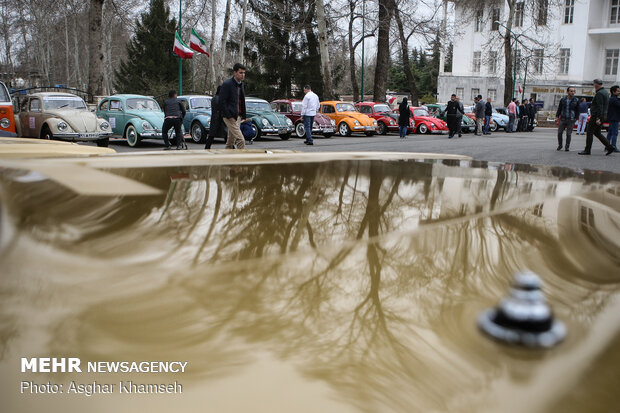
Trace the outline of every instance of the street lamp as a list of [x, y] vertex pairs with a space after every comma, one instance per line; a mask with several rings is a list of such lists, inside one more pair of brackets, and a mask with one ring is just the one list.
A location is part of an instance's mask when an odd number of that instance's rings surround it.
[[[516, 34], [509, 28], [499, 21], [495, 21], [493, 22], [503, 27], [511, 34], [515, 41], [519, 43], [524, 49], [528, 49], [519, 39], [523, 34]], [[513, 73], [513, 84], [512, 97], [515, 98], [516, 76], [516, 69], [517, 51], [516, 47], [514, 52]], [[525, 77], [527, 76], [527, 66], [526, 68]], [[522, 99], [524, 94], [524, 89], [522, 93]]]
[[362, 58], [361, 81], [361, 101], [364, 102], [365, 86], [365, 82], [364, 84], [365, 78], [364, 70], [365, 64], [365, 0], [362, 0], [363, 7], [362, 16]]

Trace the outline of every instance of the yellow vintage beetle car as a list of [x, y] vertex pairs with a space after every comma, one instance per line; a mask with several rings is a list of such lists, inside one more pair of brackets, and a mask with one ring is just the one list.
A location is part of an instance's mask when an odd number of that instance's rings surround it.
[[334, 120], [337, 126], [338, 133], [342, 136], [350, 136], [352, 132], [362, 132], [369, 136], [375, 135], [377, 128], [377, 121], [368, 116], [356, 111], [354, 104], [352, 102], [332, 101], [321, 102], [320, 113]]

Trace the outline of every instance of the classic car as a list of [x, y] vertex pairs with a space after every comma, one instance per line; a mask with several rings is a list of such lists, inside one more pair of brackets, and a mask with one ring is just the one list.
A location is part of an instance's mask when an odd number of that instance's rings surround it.
[[48, 139], [57, 139], [73, 141], [95, 141], [98, 146], [106, 147], [112, 134], [109, 122], [91, 112], [82, 98], [73, 94], [52, 92], [42, 92], [28, 95], [20, 100], [19, 113], [15, 115], [16, 127], [18, 136]]
[[[509, 119], [508, 116], [508, 112], [506, 107], [494, 107], [493, 110], [494, 114], [497, 113], [498, 113], [507, 117], [504, 119]], [[533, 124], [533, 128], [532, 130], [536, 128], [537, 124], [537, 120], [535, 117]], [[505, 131], [507, 127], [507, 122], [506, 125], [503, 127]], [[494, 116], [494, 121], [495, 119], [495, 114]]]
[[[138, 145], [142, 139], [162, 139], [162, 129], [164, 118], [164, 114], [156, 100], [147, 96], [128, 94], [120, 94], [107, 97], [100, 102], [97, 109], [97, 115], [107, 120], [112, 128], [113, 136], [119, 138], [126, 139], [129, 146], [134, 147]], [[170, 138], [174, 132], [172, 129], [169, 133]]]
[[[448, 133], [449, 130], [445, 121], [432, 116], [429, 114], [428, 110], [422, 107], [414, 107], [410, 106], [409, 108], [411, 112], [414, 123], [414, 132], [421, 134], [441, 134]], [[399, 113], [399, 109], [397, 108], [392, 112]]]
[[[474, 123], [475, 124], [476, 117], [474, 113], [475, 107], [476, 106], [466, 106], [464, 107], [465, 111], [465, 116], [469, 117]], [[489, 127], [489, 131], [493, 132], [497, 131], [498, 127], [498, 126], [495, 121], [495, 116], [492, 116]], [[507, 122], [506, 125], [507, 127]]]
[[186, 114], [183, 120], [183, 124], [184, 130], [189, 131], [191, 139], [196, 143], [204, 143], [209, 132], [211, 117], [211, 96], [203, 95], [185, 95], [181, 96], [178, 96], [179, 101], [185, 106]]
[[377, 122], [377, 134], [385, 135], [389, 131], [399, 131], [398, 120], [398, 115], [394, 114], [388, 103], [370, 102], [359, 102], [354, 105], [358, 111], [376, 120]]
[[0, 82], [0, 137], [13, 137], [17, 136], [16, 132], [14, 115], [13, 110], [13, 106], [9, 92], [4, 83]]
[[[443, 112], [447, 105], [444, 103], [438, 103], [434, 104], [425, 104], [428, 110], [430, 115], [440, 119], [447, 123], [447, 115]], [[464, 115], [461, 122], [461, 131], [464, 133], [475, 132], [475, 122], [470, 118]]]
[[[601, 126], [603, 130], [609, 130], [609, 122], [607, 121], [605, 121]], [[576, 130], [578, 126], [578, 120], [577, 118], [573, 127], [573, 130]], [[590, 121], [590, 108], [588, 108], [588, 115], [586, 123]]]
[[250, 140], [255, 140], [264, 135], [271, 135], [276, 134], [283, 140], [288, 140], [293, 132], [294, 128], [293, 122], [288, 117], [273, 110], [269, 103], [265, 100], [257, 98], [248, 97], [246, 100], [246, 117], [252, 120], [251, 125], [255, 134]]
[[324, 114], [335, 121], [338, 131], [341, 136], [350, 136], [352, 132], [362, 132], [369, 136], [375, 135], [377, 128], [377, 121], [366, 115], [359, 113], [352, 102], [332, 101], [321, 102], [320, 113]]
[[[293, 123], [295, 128], [295, 132], [298, 138], [305, 138], [305, 128], [303, 122], [303, 118], [301, 115], [302, 100], [286, 99], [280, 99], [271, 102], [271, 106], [273, 110], [287, 116]], [[330, 138], [334, 134], [336, 126], [335, 121], [319, 113], [317, 113], [314, 119], [312, 131], [313, 134], [321, 134], [326, 138]]]
[[[273, 152], [241, 156], [235, 152], [221, 153], [116, 155], [20, 160], [19, 165], [0, 169], [0, 351], [0, 399], [6, 413], [117, 412], [396, 413], [617, 413], [620, 382], [620, 176], [610, 172], [482, 161], [446, 154], [380, 152], [315, 154]], [[510, 315], [491, 325], [508, 338], [528, 338], [525, 342], [502, 340], [481, 329], [479, 319], [500, 305]], [[50, 373], [50, 357], [74, 357], [85, 372]], [[539, 274], [538, 284], [524, 290], [514, 275]], [[178, 361], [186, 363], [185, 372], [163, 373], [154, 369]], [[44, 389], [50, 380], [66, 394], [35, 394], [32, 385]], [[563, 342], [546, 335], [559, 321], [566, 327]], [[153, 369], [110, 372], [124, 362]], [[103, 384], [115, 382], [127, 388], [103, 393]], [[23, 362], [40, 362], [48, 372], [34, 371]], [[85, 373], [89, 363], [105, 367], [98, 373]], [[83, 393], [67, 392], [72, 381], [80, 384]]]

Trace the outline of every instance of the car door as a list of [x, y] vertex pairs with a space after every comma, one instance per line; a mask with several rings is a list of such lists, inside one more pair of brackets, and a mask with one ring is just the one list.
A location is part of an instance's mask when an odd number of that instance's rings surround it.
[[184, 107], [186, 111], [186, 115], [183, 119], [183, 126], [185, 129], [185, 131], [190, 131], [190, 127], [193, 120], [196, 115], [194, 111], [190, 106], [190, 104], [189, 99], [184, 98], [180, 98], [179, 100]]
[[20, 132], [21, 136], [26, 137], [33, 137], [32, 133], [29, 127], [29, 114], [28, 110], [29, 106], [29, 98], [25, 98], [24, 100], [20, 102], [20, 105], [18, 117], [20, 125]]
[[28, 117], [28, 126], [29, 132], [31, 137], [39, 137], [41, 129], [42, 123], [42, 103], [41, 99], [37, 97], [34, 97], [29, 100]]
[[120, 99], [111, 98], [109, 101], [109, 105], [106, 112], [108, 115], [108, 121], [112, 130], [114, 135], [123, 137], [124, 131], [126, 119], [126, 116], [123, 111], [123, 105]]

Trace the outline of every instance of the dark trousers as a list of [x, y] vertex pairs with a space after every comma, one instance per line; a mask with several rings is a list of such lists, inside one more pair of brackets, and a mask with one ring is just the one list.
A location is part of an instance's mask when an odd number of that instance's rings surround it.
[[449, 135], [450, 137], [454, 136], [455, 133], [457, 133], [457, 119], [456, 115], [452, 115], [448, 114], [447, 117], [447, 125], [449, 129]]
[[587, 125], [586, 134], [586, 146], [584, 151], [590, 154], [593, 141], [593, 136], [596, 136], [599, 140], [605, 147], [607, 149], [612, 148], [610, 142], [605, 138], [601, 132], [601, 125], [596, 123], [595, 118], [591, 117]]
[[458, 115], [457, 114], [455, 123], [457, 124], [455, 126], [456, 130], [456, 134], [457, 132], [460, 137], [462, 134], [462, 115]]
[[314, 118], [314, 116], [303, 115], [303, 121], [305, 130], [306, 138], [306, 142], [313, 142], [312, 134], [312, 130]]
[[181, 143], [183, 138], [181, 126], [182, 126], [182, 118], [165, 118], [162, 128], [162, 135], [166, 146], [171, 146], [168, 137], [168, 133], [171, 128], [174, 128], [175, 132], [175, 144], [178, 145]]
[[571, 136], [575, 122], [575, 119], [566, 119], [560, 118], [558, 126], [557, 138], [559, 147], [562, 147], [563, 141], [563, 133], [566, 129], [566, 148], [570, 147], [571, 140]]

